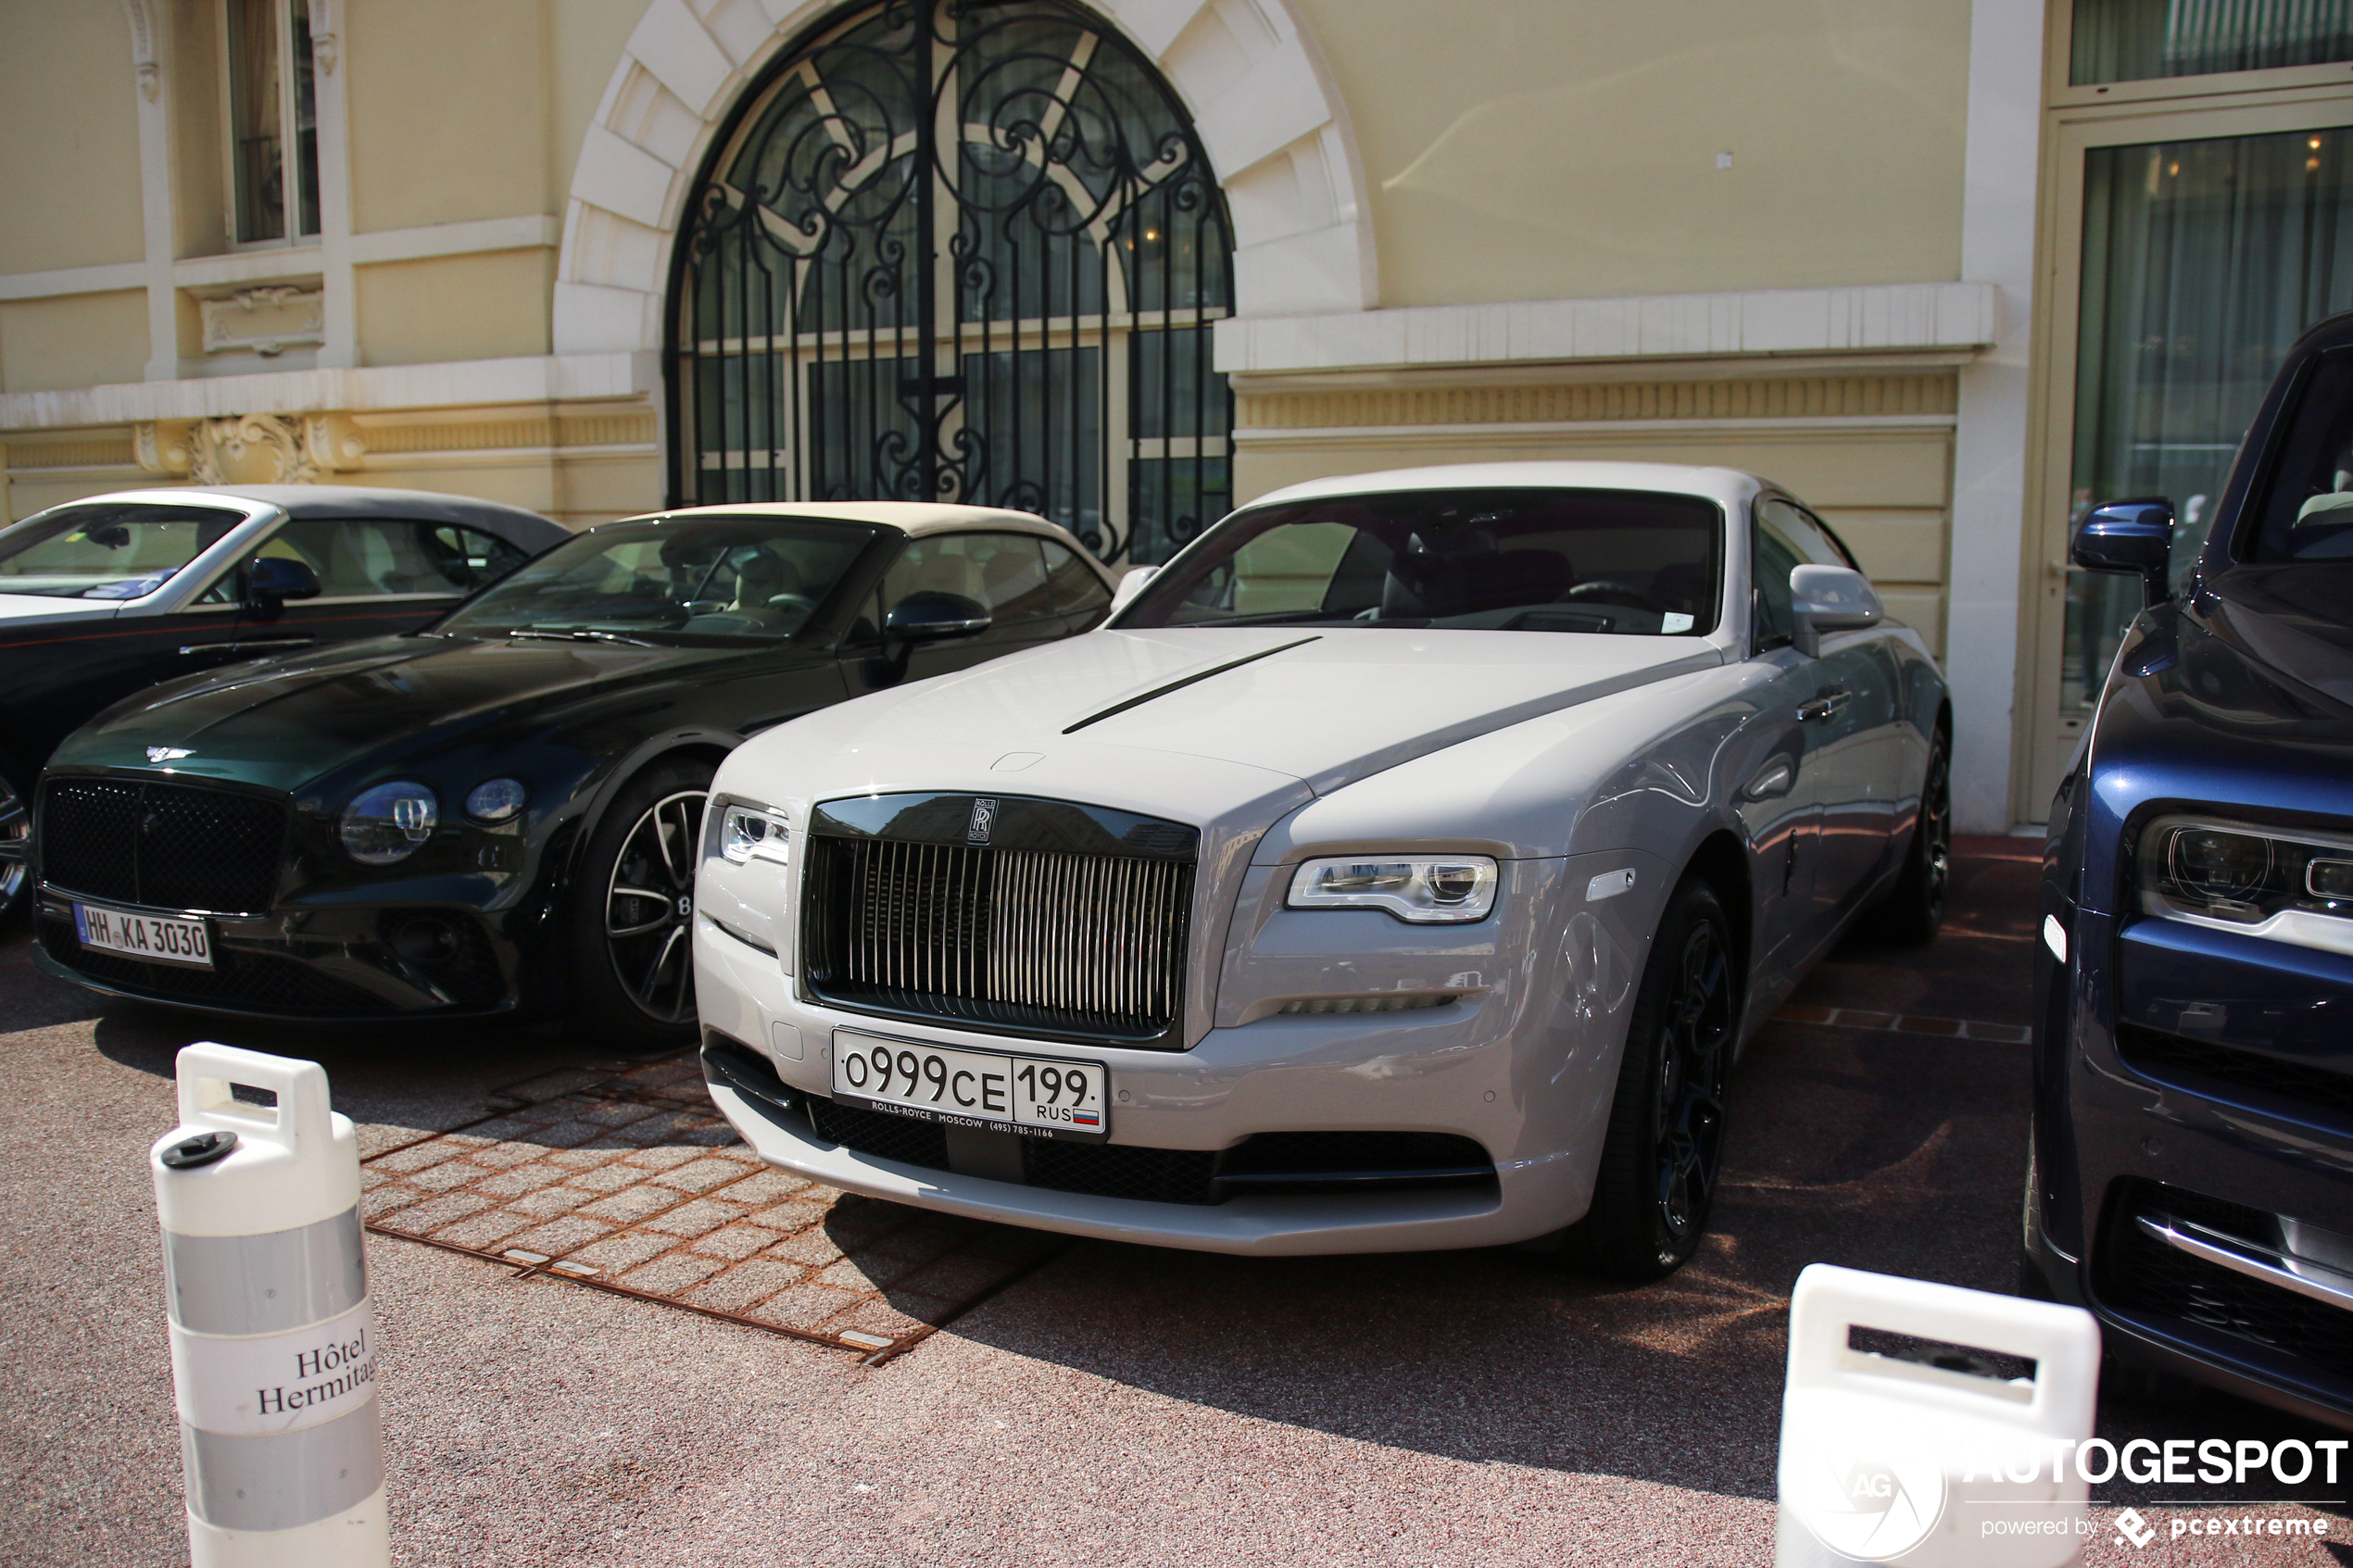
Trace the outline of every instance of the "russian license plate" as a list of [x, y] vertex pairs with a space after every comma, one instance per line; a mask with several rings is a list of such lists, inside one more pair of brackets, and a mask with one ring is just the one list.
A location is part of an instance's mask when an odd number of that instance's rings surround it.
[[206, 923], [201, 920], [141, 914], [76, 902], [72, 907], [81, 945], [148, 961], [170, 963], [210, 970], [214, 968]]
[[1099, 1062], [973, 1051], [837, 1030], [834, 1038], [832, 1079], [836, 1099], [887, 1112], [955, 1126], [988, 1128], [1043, 1137], [1099, 1141], [1108, 1138], [1107, 1069]]

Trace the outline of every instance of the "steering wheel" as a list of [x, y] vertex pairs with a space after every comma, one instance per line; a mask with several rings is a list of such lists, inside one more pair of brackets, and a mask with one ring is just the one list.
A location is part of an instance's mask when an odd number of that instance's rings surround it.
[[1647, 590], [1610, 580], [1596, 579], [1579, 583], [1558, 596], [1554, 603], [1575, 603], [1589, 600], [1615, 603], [1664, 615], [1670, 612], [1670, 607]]

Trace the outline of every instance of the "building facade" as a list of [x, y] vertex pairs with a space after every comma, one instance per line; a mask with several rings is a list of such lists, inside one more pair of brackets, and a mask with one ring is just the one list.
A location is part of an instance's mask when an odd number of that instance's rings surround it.
[[1303, 477], [1429, 462], [1556, 456], [1728, 463], [1773, 475], [1821, 509], [1953, 675], [1957, 818], [1978, 831], [2039, 820], [2126, 605], [2063, 563], [2068, 519], [2097, 495], [2167, 493], [2194, 530], [2274, 359], [2305, 324], [2353, 302], [2353, 2], [2270, 0], [1466, 0], [1444, 8], [1374, 0], [0, 0], [0, 429], [9, 519], [100, 489], [223, 479], [359, 482], [460, 491], [530, 506], [576, 525], [696, 500], [904, 495], [1007, 502], [1056, 516], [1113, 558], [1156, 560], [1232, 504]]

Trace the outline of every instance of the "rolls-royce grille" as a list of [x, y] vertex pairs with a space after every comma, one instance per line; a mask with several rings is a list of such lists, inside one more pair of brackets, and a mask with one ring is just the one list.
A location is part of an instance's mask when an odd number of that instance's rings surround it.
[[861, 1010], [941, 1019], [1013, 1032], [1147, 1042], [1169, 1034], [1178, 1018], [1194, 867], [1189, 860], [821, 836], [812, 839], [807, 955], [810, 985], [822, 998]]
[[44, 882], [62, 891], [144, 907], [222, 913], [267, 913], [276, 892], [288, 812], [283, 801], [195, 784], [67, 776], [44, 783], [35, 837]]

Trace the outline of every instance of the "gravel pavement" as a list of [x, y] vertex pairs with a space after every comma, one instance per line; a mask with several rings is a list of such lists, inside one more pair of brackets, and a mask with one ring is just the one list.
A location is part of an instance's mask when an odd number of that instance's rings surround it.
[[[1639, 1290], [1603, 1286], [1517, 1251], [1255, 1261], [1084, 1242], [885, 1368], [863, 1369], [850, 1355], [383, 1237], [371, 1237], [397, 1562], [447, 1565], [1348, 1564], [1768, 1564], [1772, 1556], [1774, 1461], [1789, 1286], [1818, 1260], [2005, 1291], [2013, 1286], [2028, 1072], [2025, 1046], [1782, 1022], [1762, 1035], [1738, 1071], [1726, 1184], [1703, 1255], [1671, 1281]], [[295, 1031], [218, 1024], [93, 997], [34, 972], [21, 927], [0, 936], [0, 1043], [10, 1084], [0, 1115], [0, 1483], [14, 1499], [0, 1562], [161, 1566], [185, 1562], [157, 1241], [143, 1151], [171, 1122], [171, 1053], [201, 1037], [320, 1060], [371, 1150], [478, 1115], [497, 1085], [598, 1058], [546, 1031]], [[2020, 1024], [2027, 1020], [2034, 844], [1999, 839], [1965, 843], [1948, 932], [1924, 953], [1849, 945], [1810, 980], [1797, 1003]], [[2161, 1532], [2145, 1550], [2103, 1536], [2085, 1557], [2096, 1563], [2353, 1563], [2353, 1550], [2314, 1541], [2170, 1539], [2175, 1511], [2143, 1487], [2098, 1487], [2103, 1508], [2137, 1505]], [[2309, 1428], [2229, 1400], [2104, 1410], [2105, 1436], [2316, 1436]], [[2198, 1500], [2264, 1517], [2309, 1511], [2213, 1490]], [[2353, 1543], [2353, 1516], [2340, 1503], [2319, 1515]]]

